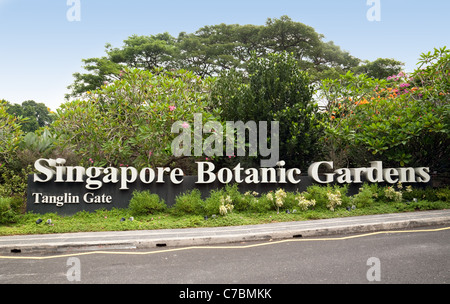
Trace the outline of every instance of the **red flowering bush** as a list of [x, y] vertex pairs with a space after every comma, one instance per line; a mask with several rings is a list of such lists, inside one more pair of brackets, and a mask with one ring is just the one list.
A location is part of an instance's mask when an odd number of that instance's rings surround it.
[[449, 91], [450, 59], [450, 50], [443, 48], [434, 52], [422, 55], [419, 68], [411, 75], [401, 72], [397, 75], [393, 75], [381, 80], [370, 78], [364, 75], [355, 76], [351, 72], [337, 80], [325, 80], [322, 86], [323, 95], [327, 102], [325, 110], [328, 117], [326, 124], [326, 135], [324, 139], [329, 148], [330, 157], [341, 163], [349, 163], [352, 159], [362, 163], [374, 158], [395, 164], [406, 165], [429, 166], [434, 171], [448, 171], [448, 156], [450, 152], [450, 95]]

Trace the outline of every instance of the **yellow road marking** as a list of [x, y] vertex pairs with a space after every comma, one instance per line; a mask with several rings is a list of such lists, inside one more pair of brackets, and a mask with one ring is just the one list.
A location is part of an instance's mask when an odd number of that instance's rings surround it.
[[164, 253], [180, 251], [202, 249], [245, 249], [283, 243], [294, 242], [328, 241], [335, 241], [351, 239], [383, 234], [409, 233], [428, 232], [435, 232], [449, 230], [450, 227], [442, 227], [444, 228], [412, 230], [392, 231], [381, 231], [356, 235], [332, 238], [322, 238], [300, 239], [288, 239], [276, 241], [271, 241], [262, 243], [246, 245], [228, 246], [194, 246], [168, 249], [146, 252], [131, 252], [109, 251], [96, 251], [67, 254], [56, 255], [40, 257], [26, 256], [0, 256], [0, 259], [18, 259], [41, 260], [60, 258], [79, 256], [98, 254], [123, 255], [146, 255]]

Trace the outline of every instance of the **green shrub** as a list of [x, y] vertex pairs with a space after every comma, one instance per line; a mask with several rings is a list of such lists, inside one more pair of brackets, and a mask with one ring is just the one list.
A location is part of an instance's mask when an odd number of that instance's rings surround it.
[[278, 214], [279, 212], [279, 208], [284, 208], [286, 207], [285, 202], [286, 204], [287, 193], [283, 190], [285, 189], [278, 188], [275, 192], [271, 191], [270, 192], [266, 194], [266, 196], [273, 204], [274, 209], [278, 210], [277, 211]]
[[228, 184], [227, 184], [223, 190], [224, 194], [224, 196], [229, 196], [233, 204], [236, 211], [243, 211], [247, 210], [248, 206], [248, 205], [245, 199], [243, 197], [245, 196], [239, 191], [237, 183], [232, 185]]
[[238, 197], [235, 203], [235, 209], [238, 211], [254, 212], [259, 213], [263, 213], [271, 209], [273, 205], [273, 203], [267, 199], [265, 194], [260, 194], [254, 191], [248, 191]]
[[380, 200], [384, 199], [384, 187], [377, 185], [379, 184], [373, 183], [367, 183], [363, 185], [363, 189], [370, 189], [370, 191], [371, 191], [375, 201], [382, 201]]
[[366, 207], [367, 207], [373, 204], [375, 200], [374, 201], [373, 193], [368, 189], [364, 189], [357, 194], [352, 197], [352, 201], [355, 206], [359, 208]]
[[233, 211], [236, 202], [238, 204], [241, 202], [242, 196], [238, 190], [236, 185], [230, 186], [228, 185], [224, 188], [210, 191], [210, 195], [204, 202], [204, 215], [210, 216], [214, 214], [217, 215], [219, 214], [224, 215]]
[[351, 200], [352, 204], [359, 208], [371, 206], [379, 195], [379, 190], [377, 185], [375, 184], [364, 184], [359, 190], [359, 192], [353, 196], [352, 196]]
[[225, 193], [226, 192], [222, 189], [218, 190], [211, 190], [210, 193], [209, 197], [205, 199], [204, 204], [204, 211], [205, 215], [211, 216], [212, 214], [218, 215], [220, 210], [221, 203], [221, 199], [224, 195]]
[[274, 208], [273, 202], [267, 198], [266, 194], [260, 195], [262, 196], [258, 198], [250, 194], [247, 199], [249, 199], [249, 206], [248, 210], [252, 212], [260, 213], [264, 213], [270, 210], [273, 210]]
[[[413, 201], [414, 198], [418, 200], [436, 201], [441, 200], [438, 196], [438, 193], [440, 193], [440, 191], [431, 187], [426, 187], [428, 188], [412, 188], [411, 191], [403, 191], [403, 199], [407, 201]], [[444, 193], [443, 191], [442, 194]]]
[[31, 165], [27, 167], [18, 172], [8, 168], [3, 168], [0, 171], [1, 174], [0, 179], [0, 196], [6, 197], [13, 196], [20, 196], [25, 197], [26, 195], [28, 176], [32, 171]]
[[443, 188], [436, 190], [436, 195], [438, 199], [445, 202], [449, 202], [450, 200], [450, 187], [445, 187], [447, 188]]
[[243, 194], [242, 193], [239, 197], [235, 198], [234, 202], [236, 211], [249, 211], [251, 207], [252, 200], [257, 200], [257, 197], [255, 196], [259, 195], [259, 194], [255, 192], [248, 191]]
[[332, 186], [328, 185], [326, 186], [315, 185], [308, 187], [306, 192], [304, 192], [304, 198], [308, 200], [316, 200], [315, 208], [320, 209], [327, 209], [334, 210], [336, 207], [341, 206], [345, 207], [351, 204], [351, 199], [347, 195], [348, 189], [348, 185], [341, 186], [337, 185]]
[[294, 209], [299, 209], [299, 205], [298, 207], [299, 202], [297, 199], [298, 193], [292, 192], [287, 192], [286, 194], [286, 198], [284, 199], [283, 206], [284, 209], [292, 211]]
[[415, 211], [422, 210], [420, 211], [427, 210], [437, 210], [444, 209], [446, 208], [446, 204], [444, 202], [440, 201], [434, 201], [420, 200], [417, 202], [411, 202], [403, 205], [408, 207], [410, 209], [405, 211]]
[[[202, 113], [203, 122], [211, 120], [216, 120], [211, 111], [207, 111], [207, 100], [213, 78], [196, 76], [193, 72], [183, 70], [177, 71], [169, 71], [161, 68], [150, 71], [136, 68], [123, 68], [122, 76], [107, 85], [103, 86], [91, 94], [83, 94], [82, 99], [75, 99], [62, 105], [55, 113], [55, 120], [52, 126], [60, 146], [74, 146], [77, 156], [86, 161], [91, 157], [94, 161], [96, 166], [127, 164], [136, 167], [154, 166], [166, 164], [169, 160], [177, 162], [179, 158], [173, 159], [172, 153], [166, 153], [176, 135], [170, 131], [174, 121], [193, 122], [195, 113]], [[139, 150], [143, 153], [134, 153]]]
[[133, 194], [131, 201], [130, 199], [129, 209], [132, 215], [136, 216], [141, 215], [153, 214], [155, 213], [164, 211], [168, 207], [165, 203], [157, 194], [153, 194], [148, 191], [134, 191]]
[[315, 204], [316, 204], [315, 200], [308, 200], [304, 197], [304, 193], [297, 193], [297, 194], [295, 197], [296, 202], [298, 202], [297, 206], [299, 207], [301, 211], [307, 211], [309, 207], [310, 208], [314, 208]]
[[[312, 100], [313, 88], [310, 84], [309, 76], [302, 68], [292, 54], [285, 52], [278, 54], [272, 53], [265, 56], [251, 55], [247, 64], [247, 71], [245, 72], [234, 69], [229, 70], [223, 73], [212, 88], [211, 97], [212, 106], [221, 109], [221, 118], [225, 121], [279, 121], [279, 151], [280, 159], [286, 160], [288, 164], [295, 164], [301, 167], [309, 163], [321, 153], [318, 141], [322, 134], [322, 129], [318, 118], [320, 114], [317, 104]], [[260, 157], [246, 157], [241, 157], [242, 162], [250, 166], [261, 161]]]
[[0, 224], [4, 224], [16, 222], [18, 214], [14, 207], [16, 203], [17, 199], [13, 198], [0, 197]]
[[315, 207], [318, 209], [325, 209], [328, 202], [327, 193], [327, 188], [329, 187], [325, 187], [317, 185], [314, 185], [307, 188], [306, 192], [304, 192], [304, 197], [308, 200], [315, 200], [316, 204]]
[[286, 192], [282, 189], [278, 189], [277, 191], [267, 193], [263, 196], [272, 204], [272, 208], [271, 209], [277, 210], [279, 213], [280, 209], [280, 208], [284, 210], [289, 210], [298, 209], [298, 205], [299, 201], [297, 199], [298, 193], [292, 192]]
[[202, 215], [204, 212], [204, 203], [201, 197], [201, 193], [197, 188], [182, 194], [176, 197], [174, 206], [172, 208], [173, 213], [177, 215], [189, 214]]

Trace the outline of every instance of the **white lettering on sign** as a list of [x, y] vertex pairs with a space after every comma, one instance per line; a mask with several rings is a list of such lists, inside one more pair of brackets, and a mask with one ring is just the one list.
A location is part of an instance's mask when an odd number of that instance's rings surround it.
[[[258, 154], [263, 157], [271, 157], [268, 159], [261, 159], [260, 163], [261, 167], [273, 167], [278, 162], [279, 156], [279, 121], [270, 121], [270, 127], [267, 121], [249, 121], [245, 123], [241, 121], [226, 121], [225, 133], [221, 122], [217, 121], [208, 121], [203, 125], [202, 113], [194, 113], [194, 123], [190, 124], [184, 121], [176, 121], [171, 128], [171, 132], [179, 134], [172, 142], [171, 147], [174, 156], [191, 156], [193, 151], [195, 156], [201, 156], [205, 155], [209, 157], [218, 156], [223, 156], [224, 149], [227, 156], [234, 156], [236, 147], [236, 156], [245, 156], [248, 151], [248, 156], [257, 156]], [[203, 141], [205, 134], [211, 134]], [[270, 129], [270, 137], [267, 135]], [[193, 140], [191, 134], [195, 134]]]
[[[164, 175], [168, 175], [171, 183], [176, 184], [182, 183], [184, 174], [183, 170], [179, 168], [160, 167], [152, 168], [145, 167], [139, 171], [133, 167], [124, 167], [118, 168], [110, 167], [106, 168], [98, 167], [65, 166], [65, 159], [38, 159], [35, 163], [35, 168], [39, 173], [34, 174], [33, 181], [44, 183], [49, 182], [56, 176], [54, 183], [72, 182], [77, 183], [84, 183], [87, 190], [98, 190], [105, 184], [111, 183], [120, 185], [120, 190], [129, 190], [129, 185], [139, 180], [144, 184], [157, 183], [165, 183]], [[341, 183], [361, 183], [365, 181], [373, 183], [428, 183], [430, 180], [429, 167], [384, 168], [381, 161], [370, 161], [370, 167], [350, 168], [341, 168], [335, 169], [332, 160], [312, 163], [308, 170], [308, 175], [317, 183], [326, 184], [334, 182]], [[252, 184], [265, 183], [288, 183], [297, 184], [301, 182], [300, 176], [301, 170], [297, 168], [284, 169], [284, 161], [278, 161], [278, 168], [243, 168], [239, 163], [233, 168], [221, 168], [216, 171], [213, 162], [201, 161], [196, 163], [198, 171], [197, 184], [208, 184], [217, 181], [224, 184], [232, 182]], [[107, 197], [94, 198], [86, 197], [85, 201], [91, 203], [109, 203]], [[41, 198], [37, 192], [34, 200], [58, 202], [58, 198]]]
[[100, 195], [94, 195], [94, 193], [89, 192], [85, 194], [84, 194], [83, 198], [84, 202], [89, 204], [94, 203], [105, 203], [110, 204], [112, 201], [112, 196], [104, 194]]
[[66, 193], [59, 195], [45, 195], [42, 193], [32, 193], [32, 197], [34, 198], [33, 203], [36, 204], [54, 204], [58, 207], [63, 207], [65, 203], [66, 204], [79, 204], [80, 201], [79, 196], [74, 196], [70, 193]]
[[371, 167], [365, 168], [342, 168], [334, 170], [331, 174], [330, 172], [321, 174], [325, 177], [319, 177], [319, 171], [322, 170], [328, 171], [333, 170], [333, 162], [322, 161], [314, 163], [308, 168], [308, 175], [313, 178], [314, 181], [325, 184], [333, 182], [335, 176], [338, 183], [363, 183], [362, 178], [364, 178], [368, 181], [374, 183], [386, 182], [391, 184], [399, 182], [404, 183], [426, 183], [430, 181], [429, 168], [427, 167], [411, 168], [389, 168], [383, 169], [382, 162], [380, 161], [376, 161], [370, 162]]

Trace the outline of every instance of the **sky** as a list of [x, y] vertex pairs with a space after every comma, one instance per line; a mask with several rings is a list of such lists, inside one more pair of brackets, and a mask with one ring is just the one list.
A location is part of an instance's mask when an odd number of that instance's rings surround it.
[[[50, 109], [55, 110], [65, 101], [64, 96], [68, 91], [67, 86], [74, 82], [73, 73], [83, 71], [82, 59], [105, 56], [105, 43], [109, 43], [114, 47], [121, 47], [125, 39], [132, 35], [151, 35], [168, 32], [176, 38], [180, 32], [192, 33], [204, 26], [223, 23], [230, 24], [248, 24], [263, 25], [268, 18], [278, 18], [286, 14], [294, 21], [311, 26], [319, 33], [324, 35], [324, 41], [331, 41], [357, 58], [373, 61], [378, 58], [393, 58], [405, 63], [404, 71], [410, 72], [414, 70], [421, 53], [432, 51], [436, 47], [450, 46], [450, 0], [317, 0], [313, 1], [295, 0], [220, 0], [161, 0], [0, 0], [0, 98], [19, 104], [27, 100], [45, 103]], [[369, 21], [368, 11], [370, 16], [378, 16], [379, 20]]]

